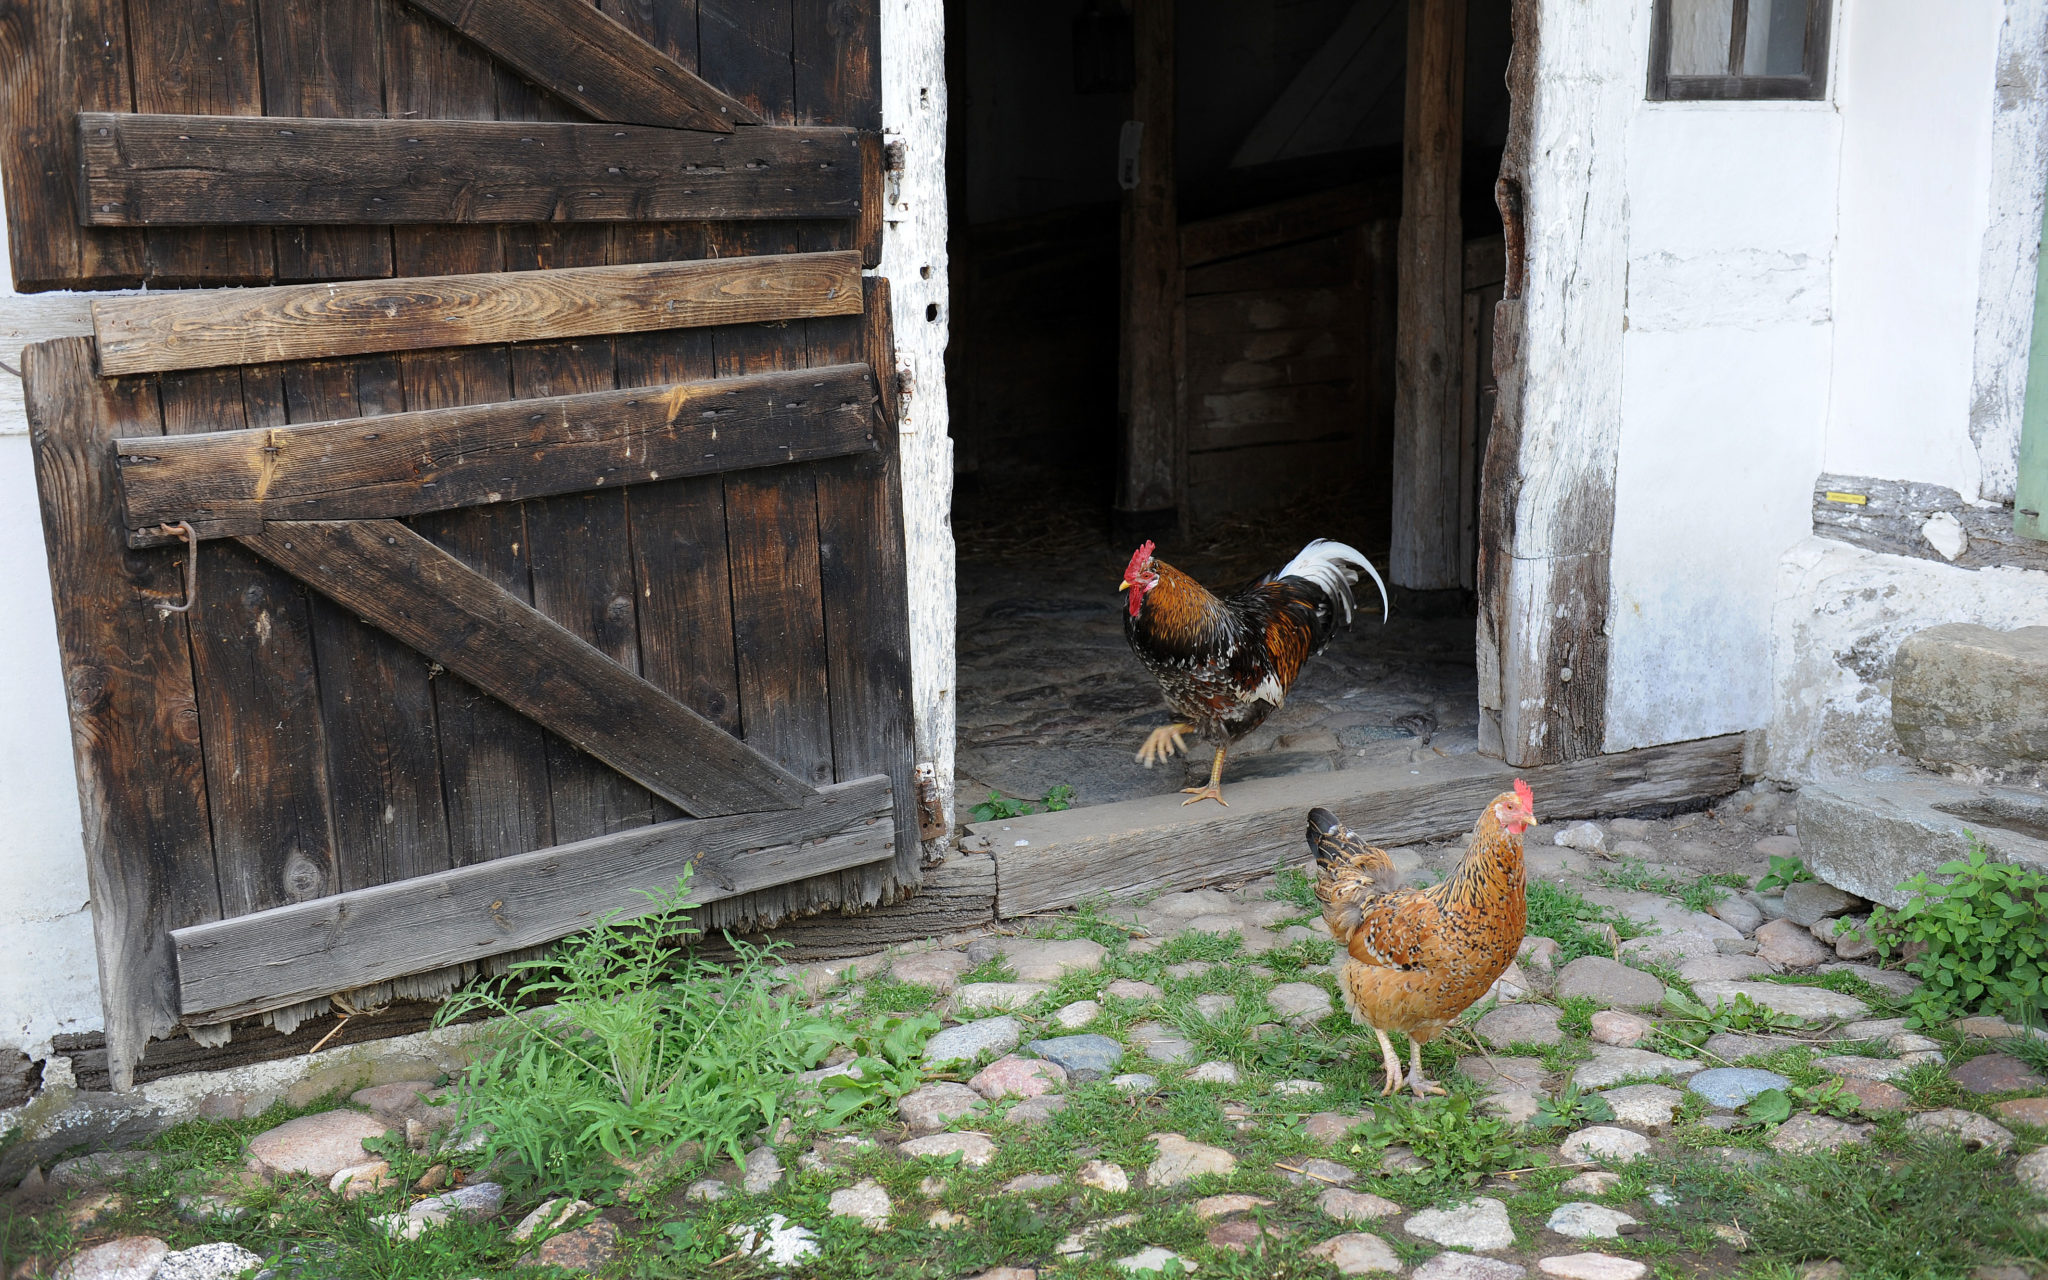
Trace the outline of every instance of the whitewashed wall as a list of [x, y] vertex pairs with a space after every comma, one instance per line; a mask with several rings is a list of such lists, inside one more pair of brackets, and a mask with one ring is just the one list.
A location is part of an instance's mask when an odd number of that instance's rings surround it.
[[[97, 1029], [102, 1024], [70, 734], [20, 380], [0, 371], [0, 568], [0, 735], [0, 958], [0, 1050], [21, 1049], [41, 1057], [52, 1034]], [[17, 369], [23, 343], [88, 331], [84, 299], [76, 295], [15, 295], [9, 272], [0, 267], [0, 359]], [[4, 219], [0, 219], [0, 263], [6, 258]]]
[[[1769, 726], [1766, 768], [1792, 778], [1868, 762], [1889, 735], [1886, 669], [1904, 618], [2020, 617], [2035, 574], [1997, 583], [1931, 563], [1908, 571], [1881, 556], [1845, 575], [1845, 562], [1808, 547], [1812, 480], [1822, 471], [1937, 482], [1973, 497], [2008, 490], [2017, 436], [2013, 363], [2023, 369], [2031, 313], [2033, 256], [2017, 226], [2029, 217], [2038, 235], [2043, 167], [2042, 0], [1837, 0], [1827, 102], [1637, 103], [1627, 126], [1626, 216], [1615, 255], [1626, 260], [1628, 291], [1611, 592], [1608, 751]], [[1631, 28], [1623, 46], [1639, 83], [1646, 69], [1648, 0], [1619, 12], [1553, 7], [1549, 14]], [[1849, 605], [1845, 582], [1862, 591], [1891, 573], [1910, 597], [1880, 626]], [[1829, 695], [1810, 688], [1824, 668]], [[1835, 710], [1811, 714], [1816, 697]]]

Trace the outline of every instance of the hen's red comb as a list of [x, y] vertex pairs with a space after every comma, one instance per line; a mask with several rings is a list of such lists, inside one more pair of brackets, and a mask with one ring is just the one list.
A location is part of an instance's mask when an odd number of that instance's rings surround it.
[[1533, 813], [1533, 795], [1527, 783], [1521, 779], [1517, 779], [1514, 784], [1514, 790], [1525, 811]]
[[1137, 549], [1127, 567], [1125, 577], [1127, 581], [1134, 580], [1146, 562], [1152, 558], [1155, 548], [1155, 543], [1148, 539]]

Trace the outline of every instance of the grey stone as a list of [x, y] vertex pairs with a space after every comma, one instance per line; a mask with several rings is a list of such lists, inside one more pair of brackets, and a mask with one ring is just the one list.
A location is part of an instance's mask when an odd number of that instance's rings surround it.
[[302, 1174], [326, 1180], [341, 1169], [369, 1163], [373, 1158], [362, 1144], [367, 1140], [383, 1136], [391, 1127], [382, 1120], [360, 1112], [337, 1110], [296, 1118], [250, 1139], [249, 1156], [273, 1174]]
[[[1181, 962], [1166, 966], [1164, 972], [1166, 976], [1176, 981], [1184, 981], [1204, 975], [1216, 967], [1214, 962], [1196, 960]], [[1152, 991], [1157, 992], [1156, 986]]]
[[922, 1060], [927, 1067], [943, 1067], [951, 1064], [972, 1062], [985, 1054], [999, 1056], [1016, 1048], [1021, 1037], [1021, 1025], [1014, 1017], [997, 1017], [968, 1022], [941, 1030], [927, 1041]]
[[1779, 1013], [1812, 1021], [1829, 1019], [1851, 1021], [1868, 1017], [1869, 1008], [1862, 1000], [1819, 987], [1756, 982], [1718, 981], [1694, 984], [1695, 995], [1710, 1006], [1720, 1001], [1733, 1002], [1738, 994], [1745, 995], [1756, 1004]]
[[165, 1242], [155, 1237], [130, 1236], [117, 1239], [74, 1254], [56, 1269], [54, 1280], [152, 1280], [159, 1265], [170, 1252]]
[[1087, 939], [1048, 940], [1016, 938], [1005, 940], [1003, 955], [1006, 962], [1020, 980], [1028, 982], [1054, 982], [1071, 972], [1091, 972], [1100, 968], [1106, 950], [1102, 945]]
[[967, 1085], [950, 1082], [938, 1082], [923, 1086], [901, 1097], [897, 1105], [898, 1114], [913, 1132], [928, 1133], [945, 1128], [956, 1119], [980, 1109], [985, 1100], [978, 1092]]
[[1064, 1070], [1069, 1080], [1075, 1083], [1084, 1083], [1106, 1078], [1122, 1061], [1124, 1048], [1110, 1037], [1097, 1034], [1084, 1034], [1035, 1040], [1026, 1045], [1027, 1050]]
[[1297, 1185], [1318, 1184], [1328, 1186], [1342, 1186], [1357, 1180], [1358, 1175], [1351, 1167], [1323, 1158], [1294, 1158], [1281, 1164], [1292, 1164], [1295, 1168], [1280, 1168], [1281, 1173], [1288, 1181]]
[[1411, 1273], [1411, 1280], [1521, 1280], [1527, 1273], [1525, 1268], [1517, 1264], [1455, 1251], [1444, 1251], [1424, 1261]]
[[1514, 1235], [1505, 1204], [1490, 1197], [1479, 1197], [1444, 1209], [1424, 1210], [1408, 1218], [1402, 1225], [1407, 1234], [1450, 1248], [1490, 1251], [1511, 1248], [1514, 1243]]
[[1483, 1086], [1521, 1090], [1540, 1090], [1549, 1073], [1540, 1059], [1529, 1058], [1467, 1056], [1457, 1060], [1456, 1071]]
[[1224, 1061], [1211, 1061], [1200, 1064], [1188, 1072], [1185, 1078], [1188, 1082], [1198, 1083], [1235, 1084], [1239, 1082], [1239, 1072], [1235, 1065]]
[[1809, 929], [1794, 922], [1789, 915], [1785, 919], [1770, 921], [1757, 930], [1755, 936], [1758, 947], [1758, 957], [1775, 967], [1797, 969], [1811, 968], [1832, 957], [1832, 951], [1813, 936]]
[[1329, 1263], [1341, 1275], [1398, 1274], [1402, 1266], [1398, 1256], [1386, 1242], [1369, 1233], [1352, 1232], [1340, 1235], [1308, 1248], [1307, 1256]]
[[1580, 1201], [1565, 1203], [1553, 1211], [1545, 1225], [1549, 1231], [1575, 1239], [1620, 1239], [1622, 1227], [1638, 1224], [1632, 1215], [1602, 1205]]
[[[414, 1203], [406, 1209], [404, 1217], [416, 1223], [439, 1225], [457, 1217], [478, 1222], [497, 1214], [503, 1205], [505, 1191], [503, 1185], [486, 1181], [471, 1184], [453, 1191], [431, 1196]], [[393, 1232], [412, 1239], [417, 1233], [416, 1229]]]
[[1151, 909], [1164, 915], [1186, 919], [1229, 912], [1236, 904], [1226, 895], [1214, 889], [1196, 889], [1162, 894], [1150, 904]]
[[1678, 1090], [1654, 1084], [1642, 1084], [1609, 1090], [1597, 1095], [1612, 1108], [1616, 1124], [1654, 1130], [1671, 1124], [1675, 1110], [1684, 1095]]
[[157, 1152], [132, 1150], [100, 1152], [61, 1160], [50, 1166], [44, 1179], [52, 1186], [67, 1188], [87, 1188], [152, 1171], [160, 1165], [162, 1157]]
[[261, 1256], [239, 1245], [225, 1242], [203, 1244], [167, 1254], [158, 1264], [153, 1280], [233, 1280], [264, 1264]]
[[1487, 1113], [1496, 1116], [1512, 1125], [1523, 1125], [1532, 1120], [1540, 1111], [1546, 1099], [1545, 1095], [1533, 1091], [1511, 1090], [1498, 1090], [1482, 1096], [1479, 1106]]
[[1154, 984], [1130, 979], [1118, 979], [1107, 984], [1103, 990], [1103, 995], [1108, 998], [1130, 1000], [1157, 1000], [1164, 996], [1162, 990]]
[[1922, 871], [1939, 881], [1935, 871], [1942, 863], [1967, 858], [1972, 831], [1996, 859], [2048, 872], [2048, 842], [2026, 833], [2048, 825], [2048, 797], [2012, 789], [1970, 786], [1903, 768], [1880, 768], [1856, 780], [1809, 785], [1801, 792], [1799, 825], [1805, 860], [1815, 874], [1832, 884], [1898, 910], [1910, 899], [1898, 886]]
[[1280, 1018], [1298, 1027], [1316, 1022], [1330, 1015], [1333, 1010], [1332, 999], [1325, 989], [1316, 984], [1304, 982], [1292, 982], [1277, 985], [1268, 992], [1266, 999], [1269, 1006]]
[[728, 1234], [739, 1241], [739, 1251], [775, 1267], [789, 1268], [820, 1252], [816, 1234], [808, 1229], [789, 1222], [782, 1214], [772, 1214], [757, 1224], [736, 1224], [728, 1228]]
[[1663, 984], [1653, 976], [1608, 958], [1596, 956], [1585, 956], [1568, 963], [1560, 973], [1553, 992], [1560, 999], [1576, 996], [1588, 997], [1603, 1005], [1639, 1009], [1656, 1007], [1663, 998]]
[[[552, 1198], [545, 1201], [522, 1218], [510, 1235], [511, 1241], [524, 1243], [538, 1233], [559, 1231], [595, 1209], [593, 1204], [580, 1199]], [[717, 1199], [723, 1196], [700, 1196], [692, 1194], [691, 1199]], [[717, 1184], [722, 1192], [723, 1183]], [[690, 1191], [697, 1190], [694, 1183]]]
[[1753, 955], [1718, 955], [1689, 958], [1678, 967], [1679, 977], [1688, 983], [1719, 980], [1738, 980], [1775, 973], [1776, 969], [1769, 961]]
[[1871, 1126], [1850, 1124], [1834, 1118], [1801, 1111], [1782, 1124], [1770, 1139], [1771, 1148], [1784, 1154], [1793, 1155], [1831, 1150], [1861, 1141]]
[[1010, 1124], [1033, 1126], [1049, 1122], [1059, 1111], [1064, 1110], [1069, 1100], [1066, 1095], [1049, 1095], [1025, 1100], [1014, 1105], [1005, 1113], [1004, 1118]]
[[1867, 917], [1833, 917], [1816, 922], [1810, 929], [1814, 937], [1832, 948], [1838, 958], [1847, 961], [1865, 959], [1875, 955], [1878, 948], [1868, 935]]
[[1635, 1047], [1650, 1039], [1656, 1028], [1655, 1022], [1634, 1014], [1613, 1010], [1602, 1010], [1593, 1014], [1590, 1020], [1591, 1037], [1594, 1042], [1617, 1047]]
[[1177, 1274], [1186, 1274], [1194, 1270], [1194, 1265], [1177, 1253], [1159, 1246], [1149, 1246], [1137, 1253], [1116, 1259], [1114, 1265], [1121, 1270], [1134, 1275], [1164, 1272], [1170, 1264], [1178, 1268]]
[[1692, 1063], [1643, 1049], [1592, 1046], [1592, 1061], [1581, 1063], [1572, 1070], [1572, 1082], [1582, 1090], [1603, 1088], [1633, 1079], [1654, 1078], [1687, 1073], [1694, 1069]]
[[1075, 1171], [1075, 1180], [1077, 1184], [1098, 1189], [1114, 1194], [1121, 1194], [1129, 1190], [1130, 1182], [1127, 1172], [1119, 1165], [1098, 1159], [1087, 1161]]
[[2035, 626], [2003, 631], [1975, 624], [1953, 622], [1919, 631], [1900, 643], [1892, 664], [1892, 725], [1906, 754], [1939, 773], [1955, 769], [1988, 770], [1998, 774], [2037, 775], [2048, 760], [2048, 627]]
[[2016, 1161], [2014, 1172], [2019, 1181], [2037, 1196], [2048, 1200], [2048, 1148], [2044, 1148]]
[[833, 1192], [828, 1200], [828, 1210], [834, 1217], [851, 1217], [870, 1230], [881, 1230], [887, 1227], [893, 1206], [888, 1193], [874, 1179], [864, 1179], [853, 1186]]
[[1730, 956], [1739, 955], [1756, 955], [1757, 947], [1753, 939], [1716, 939], [1714, 944], [1718, 954]]
[[1480, 1018], [1472, 1028], [1480, 1039], [1494, 1048], [1505, 1048], [1513, 1044], [1557, 1045], [1563, 1043], [1564, 1036], [1558, 1025], [1559, 1011], [1551, 1006], [1515, 1004], [1497, 1007]]
[[1402, 1213], [1401, 1206], [1376, 1194], [1358, 1192], [1332, 1185], [1323, 1191], [1317, 1201], [1318, 1208], [1331, 1218], [1344, 1222], [1372, 1221]]
[[1194, 1053], [1193, 1044], [1177, 1030], [1158, 1023], [1147, 1022], [1132, 1025], [1127, 1033], [1132, 1042], [1149, 1057], [1156, 1061], [1174, 1063], [1187, 1061]]
[[1553, 835], [1553, 843], [1558, 846], [1593, 852], [1605, 851], [1606, 845], [1605, 834], [1597, 824], [1581, 821], [1566, 826]]
[[1819, 973], [1847, 972], [1861, 980], [1902, 999], [1909, 997], [1921, 986], [1921, 980], [1902, 970], [1877, 968], [1869, 965], [1843, 962], [1826, 962], [1819, 966]]
[[1159, 1133], [1151, 1135], [1159, 1153], [1147, 1170], [1145, 1181], [1147, 1186], [1157, 1188], [1174, 1186], [1205, 1175], [1227, 1175], [1235, 1169], [1237, 1162], [1235, 1155], [1223, 1149], [1190, 1141], [1182, 1135], [1173, 1133]]
[[956, 1007], [963, 1013], [972, 1014], [999, 1013], [1024, 1008], [1050, 988], [1048, 983], [1016, 981], [962, 984], [954, 989], [953, 998]]
[[1688, 1089], [1698, 1094], [1712, 1106], [1726, 1110], [1732, 1110], [1745, 1106], [1757, 1096], [1771, 1089], [1786, 1089], [1790, 1087], [1790, 1079], [1776, 1073], [1759, 1069], [1724, 1067], [1698, 1072], [1687, 1081]]
[[1000, 957], [1002, 950], [1002, 939], [984, 937], [974, 939], [967, 944], [964, 954], [969, 962], [969, 968], [978, 967]]
[[928, 987], [942, 995], [950, 995], [955, 988], [959, 975], [974, 967], [974, 963], [964, 953], [956, 951], [932, 951], [901, 956], [892, 961], [891, 972], [900, 981]]
[[1230, 1010], [1236, 1004], [1235, 997], [1220, 993], [1205, 993], [1195, 997], [1193, 1003], [1196, 1010], [1205, 1021], [1212, 1022]]
[[1891, 1081], [1907, 1074], [1911, 1069], [1911, 1064], [1891, 1059], [1880, 1059], [1849, 1055], [1820, 1057], [1813, 1062], [1815, 1068], [1849, 1079], [1876, 1081]]
[[1641, 1280], [1649, 1271], [1648, 1265], [1638, 1260], [1593, 1252], [1544, 1257], [1538, 1260], [1538, 1270], [1542, 1275], [1560, 1280]]
[[1922, 1113], [1908, 1118], [1904, 1127], [1909, 1132], [1957, 1139], [1973, 1149], [1982, 1148], [2002, 1153], [2010, 1149], [2014, 1140], [2011, 1132], [1985, 1117], [1974, 1112], [1951, 1108]]
[[1729, 893], [1716, 902], [1710, 909], [1713, 915], [1745, 934], [1753, 933], [1763, 921], [1762, 911], [1746, 896]]
[[985, 1133], [968, 1131], [963, 1132], [935, 1134], [906, 1141], [898, 1146], [898, 1153], [910, 1158], [960, 1156], [962, 1164], [968, 1167], [982, 1167], [994, 1160], [996, 1153], [995, 1144]]
[[1126, 1094], [1134, 1095], [1155, 1092], [1159, 1087], [1159, 1081], [1157, 1077], [1148, 1073], [1125, 1073], [1111, 1078], [1110, 1082], [1113, 1087]]
[[1786, 919], [1802, 927], [1809, 927], [1821, 919], [1840, 915], [1855, 909], [1861, 901], [1857, 896], [1820, 881], [1802, 881], [1787, 886], [1783, 892]]
[[1649, 1154], [1651, 1146], [1648, 1138], [1631, 1130], [1607, 1125], [1594, 1125], [1582, 1129], [1568, 1137], [1558, 1148], [1562, 1159], [1574, 1162], [1589, 1161], [1612, 1165], [1630, 1162]]
[[1064, 1030], [1076, 1030], [1087, 1025], [1100, 1016], [1103, 1007], [1095, 1000], [1083, 1000], [1071, 1003], [1057, 1010], [1053, 1016], [1053, 1021]]

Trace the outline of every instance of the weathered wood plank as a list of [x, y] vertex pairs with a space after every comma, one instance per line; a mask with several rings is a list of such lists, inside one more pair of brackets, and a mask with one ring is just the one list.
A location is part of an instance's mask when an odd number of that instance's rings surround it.
[[[386, 80], [386, 115], [393, 119], [492, 119], [497, 113], [496, 78], [492, 59], [477, 46], [444, 24], [394, 0], [383, 0]], [[500, 271], [500, 225], [400, 225], [393, 228], [394, 275], [415, 276]]]
[[[599, 7], [623, 26], [686, 67], [699, 67], [697, 0], [665, 0], [660, 4], [644, 0], [600, 0]], [[688, 222], [641, 222], [610, 225], [612, 263], [667, 261], [705, 257], [703, 224]], [[653, 381], [671, 381], [680, 379], [645, 379], [638, 383], [625, 380], [622, 366], [622, 385], [641, 385]], [[868, 217], [864, 188], [862, 217]]]
[[[306, 589], [291, 576], [240, 547], [219, 543], [194, 551], [200, 556], [199, 603], [187, 617], [222, 913], [233, 917], [340, 889], [329, 803], [328, 761]], [[208, 429], [213, 424], [280, 421], [286, 412], [277, 370], [253, 371], [246, 387], [241, 369], [180, 372], [159, 379], [165, 439]]]
[[341, 284], [94, 299], [93, 312], [101, 371], [107, 375], [440, 347], [529, 341], [855, 313], [861, 308], [858, 254], [835, 252], [735, 260], [658, 263], [356, 282]]
[[1142, 531], [1179, 518], [1186, 491], [1186, 445], [1178, 389], [1183, 367], [1183, 307], [1185, 292], [1181, 266], [1175, 171], [1175, 96], [1174, 7], [1170, 0], [1136, 0], [1132, 6], [1137, 75], [1131, 101], [1132, 122], [1141, 127], [1134, 180], [1122, 197], [1122, 323], [1119, 402], [1123, 412], [1123, 440], [1113, 508], [1125, 522]]
[[[128, 10], [137, 111], [217, 115], [262, 115], [256, 0], [131, 0]], [[161, 229], [146, 233], [146, 269], [152, 286], [270, 283], [274, 268], [271, 231], [257, 228], [206, 228], [183, 230]]]
[[565, 6], [552, 0], [408, 0], [412, 5], [441, 19], [511, 66], [600, 120], [728, 133], [738, 124], [758, 124], [759, 118], [734, 99], [705, 83], [693, 72], [603, 12], [592, 13], [589, 5]]
[[71, 0], [63, 4], [9, 4], [0, 18], [0, 95], [8, 128], [0, 136], [0, 166], [9, 230], [8, 240], [15, 287], [22, 291], [131, 285], [144, 279], [145, 244], [139, 231], [83, 228], [77, 201], [76, 132], [71, 118], [77, 110], [127, 111], [132, 108], [127, 19], [123, 0]]
[[1397, 216], [1401, 212], [1400, 193], [1385, 182], [1352, 184], [1234, 213], [1183, 224], [1179, 230], [1182, 264], [1189, 268], [1309, 239], [1319, 238], [1378, 219]]
[[598, 222], [708, 218], [734, 219], [855, 218], [863, 191], [857, 132], [838, 128], [751, 128], [730, 136], [592, 123], [447, 120], [344, 120], [297, 117], [242, 118], [80, 112], [78, 122], [81, 221], [94, 227], [339, 224], [325, 235], [389, 236], [369, 228], [398, 223]]
[[[1741, 734], [1517, 770], [1478, 755], [1425, 760], [1416, 774], [1406, 764], [1236, 783], [1228, 815], [1191, 815], [1176, 796], [1161, 796], [969, 826], [969, 834], [984, 839], [997, 863], [999, 916], [1010, 917], [1072, 905], [1090, 897], [1119, 898], [1264, 874], [1280, 864], [1302, 865], [1309, 857], [1302, 835], [1306, 811], [1317, 804], [1329, 808], [1368, 839], [1386, 846], [1455, 837], [1471, 828], [1483, 805], [1521, 776], [1532, 787], [1538, 815], [1547, 821], [1693, 805], [1727, 794], [1741, 785]], [[1189, 856], [1193, 841], [1200, 841], [1201, 857]]]
[[827, 787], [794, 809], [668, 822], [280, 908], [175, 933], [181, 1006], [187, 1016], [203, 1012], [216, 1019], [277, 1007], [319, 995], [547, 942], [588, 926], [610, 910], [632, 915], [646, 906], [636, 890], [670, 887], [686, 867], [694, 867], [693, 894], [700, 903], [715, 901], [815, 874], [887, 858], [893, 850], [889, 780], [876, 777]]
[[103, 380], [93, 375], [90, 341], [70, 337], [31, 345], [22, 352], [27, 401], [58, 637], [64, 660], [111, 1074], [115, 1088], [127, 1089], [149, 1039], [169, 1032], [180, 1016], [169, 930], [218, 918], [220, 908], [185, 614], [161, 615], [153, 605], [182, 600], [184, 552], [128, 550], [113, 509], [115, 480], [109, 442], [159, 418], [156, 391], [149, 379]]
[[277, 522], [239, 541], [516, 709], [691, 813], [701, 816], [794, 807], [810, 790], [759, 752], [720, 730], [395, 520], [344, 522]]
[[[778, 958], [792, 963], [870, 954], [885, 948], [993, 926], [996, 885], [994, 862], [988, 855], [955, 855], [923, 871], [919, 891], [891, 904], [864, 911], [829, 912], [788, 921], [768, 931], [737, 935], [746, 942], [777, 944]], [[707, 939], [702, 950], [715, 957], [724, 953], [722, 939]]]
[[807, 467], [727, 475], [725, 493], [742, 719], [746, 740], [797, 777], [819, 784], [833, 779], [833, 753], [824, 624], [820, 592], [819, 539], [814, 476]]
[[[380, 25], [385, 6], [367, 2], [303, 4], [296, 0], [257, 0], [261, 43], [261, 67], [264, 109], [275, 117], [377, 118], [385, 115]], [[306, 225], [340, 220], [313, 216], [311, 208], [274, 209], [282, 217], [210, 219], [240, 224], [284, 224], [275, 237], [276, 268], [280, 280], [376, 277], [392, 274], [392, 235], [381, 228]], [[278, 139], [282, 126], [259, 119], [240, 122], [253, 135]], [[89, 200], [81, 198], [81, 218], [91, 218]], [[80, 150], [81, 179], [90, 162]], [[340, 119], [328, 123], [347, 127]]]
[[[2048, 570], [2048, 544], [2016, 534], [2010, 508], [1971, 506], [1954, 490], [1935, 484], [1823, 473], [1814, 484], [1812, 530], [1815, 536], [1841, 541], [1873, 551], [1933, 560], [1969, 569], [2003, 566]], [[1952, 556], [1936, 545], [1937, 536], [1957, 552]]]
[[263, 429], [228, 430], [178, 439], [139, 437], [120, 447], [126, 517], [137, 546], [166, 542], [160, 526], [188, 520], [202, 538], [257, 532], [267, 520], [333, 520], [393, 517], [874, 451], [874, 378], [864, 364], [559, 396]]

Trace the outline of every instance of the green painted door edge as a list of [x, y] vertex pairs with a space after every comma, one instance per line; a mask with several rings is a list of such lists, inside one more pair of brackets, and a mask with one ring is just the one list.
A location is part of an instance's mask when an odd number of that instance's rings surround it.
[[2018, 535], [2035, 540], [2048, 540], [2048, 467], [2048, 211], [2044, 211], [2043, 246], [2038, 263], [2034, 318], [2029, 359], [2029, 374], [2025, 397], [2013, 527]]

